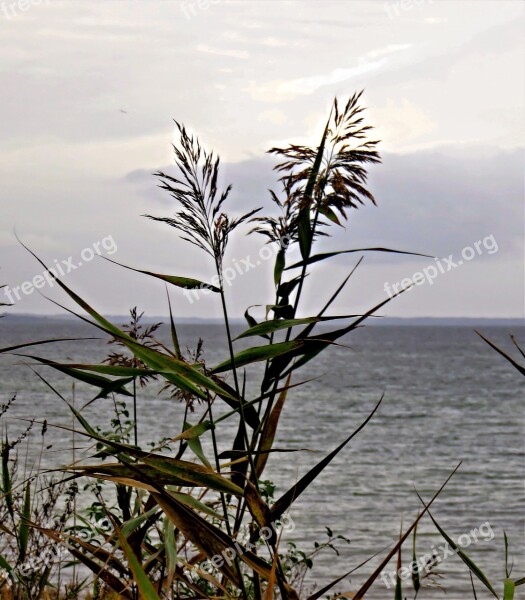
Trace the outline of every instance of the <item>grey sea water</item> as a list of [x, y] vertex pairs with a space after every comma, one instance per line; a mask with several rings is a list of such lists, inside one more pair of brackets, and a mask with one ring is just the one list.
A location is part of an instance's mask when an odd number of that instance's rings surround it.
[[[294, 504], [290, 514], [296, 529], [285, 537], [309, 553], [315, 541], [326, 541], [325, 527], [352, 540], [340, 546], [340, 557], [329, 550], [319, 556], [307, 578], [306, 587], [321, 586], [350, 570], [395, 540], [402, 522], [407, 525], [421, 507], [414, 488], [428, 500], [461, 460], [461, 467], [435, 505], [433, 515], [454, 539], [471, 542], [466, 551], [500, 589], [504, 573], [503, 531], [509, 535], [516, 579], [525, 575], [524, 400], [524, 379], [467, 327], [377, 326], [362, 328], [342, 341], [351, 348], [333, 347], [303, 371], [298, 379], [318, 379], [289, 393], [275, 443], [280, 448], [305, 448], [311, 451], [273, 455], [265, 475], [277, 485], [276, 499], [360, 424], [384, 392], [384, 401], [376, 417], [334, 460], [315, 483]], [[5, 417], [11, 437], [24, 428], [26, 418], [47, 419], [50, 424], [72, 424], [64, 404], [15, 356], [0, 356], [0, 404], [17, 392], [16, 401]], [[181, 429], [182, 406], [158, 393], [158, 386], [139, 392], [139, 433], [142, 443], [177, 434]], [[97, 330], [71, 321], [21, 322], [5, 319], [0, 324], [1, 347], [36, 339], [98, 335]], [[472, 597], [467, 568], [457, 556], [449, 556], [439, 565], [440, 581], [447, 594], [433, 586], [419, 593], [418, 599], [448, 598], [455, 600]], [[67, 342], [32, 348], [28, 353], [64, 361], [91, 362], [103, 360], [109, 349], [104, 340]], [[180, 334], [183, 345], [194, 347], [199, 336], [204, 339], [205, 358], [210, 366], [228, 357], [220, 325], [181, 325]], [[71, 461], [72, 434], [50, 427], [45, 442], [53, 445], [44, 453], [43, 466], [52, 467]], [[427, 517], [422, 523], [418, 537], [418, 558], [444, 543]], [[112, 400], [101, 398], [85, 410], [89, 422], [107, 427], [112, 413]], [[509, 332], [525, 343], [525, 331], [486, 326], [482, 333], [510, 350]], [[375, 558], [335, 588], [341, 592], [355, 590], [379, 562]], [[63, 375], [45, 367], [37, 368], [66, 398], [71, 399], [71, 384]], [[378, 581], [367, 598], [378, 600], [393, 597], [393, 589]], [[78, 407], [94, 396], [92, 388], [76, 386], [75, 402]], [[40, 449], [40, 434], [37, 429], [29, 438], [29, 465]], [[161, 329], [159, 337], [169, 343], [168, 328]], [[488, 597], [479, 583], [476, 587], [479, 599]], [[233, 433], [233, 423], [225, 422], [225, 435]], [[412, 558], [408, 546], [402, 557], [407, 564]], [[260, 369], [252, 367], [248, 374], [259, 375]], [[478, 528], [477, 543], [469, 532]], [[518, 588], [516, 598], [524, 598], [523, 588]]]

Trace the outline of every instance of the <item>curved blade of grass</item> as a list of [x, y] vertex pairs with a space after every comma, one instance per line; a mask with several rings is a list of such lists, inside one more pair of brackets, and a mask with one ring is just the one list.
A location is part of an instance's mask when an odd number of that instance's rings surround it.
[[453, 549], [469, 569], [483, 584], [487, 589], [495, 598], [499, 598], [488, 579], [477, 565], [470, 558], [450, 537], [437, 522], [425, 503], [419, 494], [418, 495], [423, 505], [427, 507], [427, 513], [442, 536]]
[[365, 582], [354, 596], [354, 600], [362, 600], [375, 581], [380, 575], [386, 566], [397, 552], [399, 547], [401, 546], [434, 502], [444, 489], [450, 480], [457, 471], [461, 465], [461, 461], [451, 473], [439, 489], [434, 495], [429, 502], [416, 518], [410, 527], [406, 531], [401, 538], [388, 553], [371, 575]]
[[[297, 351], [305, 346], [305, 342], [301, 340], [292, 340], [294, 341], [282, 342], [254, 347], [240, 352], [234, 356], [234, 363], [237, 368], [261, 361], [265, 361], [272, 358]], [[230, 359], [221, 363], [212, 369], [212, 373], [219, 373], [233, 369], [232, 362]]]
[[310, 257], [306, 260], [302, 260], [287, 267], [285, 270], [289, 270], [302, 267], [340, 255], [345, 254], [361, 252], [375, 252], [390, 253], [413, 256], [416, 256], [428, 258], [434, 258], [433, 256], [414, 252], [404, 251], [380, 247], [373, 247], [371, 248], [359, 248], [318, 254]]
[[192, 278], [178, 276], [166, 275], [134, 268], [124, 265], [106, 257], [101, 257], [112, 263], [132, 271], [160, 279], [177, 287], [188, 289], [207, 289], [216, 293], [220, 293], [220, 289], [214, 286]]
[[305, 475], [280, 498], [271, 508], [271, 513], [273, 520], [277, 520], [307, 488], [342, 449], [365, 427], [372, 418], [378, 409], [385, 395], [383, 395], [372, 411], [358, 428], [335, 449]]
[[0, 569], [1, 569], [8, 573], [13, 577], [16, 577], [16, 573], [13, 568], [8, 562], [1, 554], [0, 556]]
[[308, 597], [307, 600], [317, 600], [323, 596], [331, 589], [336, 585], [353, 573], [375, 558], [379, 554], [387, 548], [383, 548], [374, 554], [346, 573], [328, 584], [324, 587]]
[[106, 397], [111, 393], [118, 393], [127, 396], [133, 396], [124, 386], [132, 381], [134, 377], [129, 377], [113, 380], [97, 375], [93, 375], [76, 368], [32, 355], [16, 354], [18, 356], [22, 356], [36, 361], [44, 365], [52, 367], [52, 368], [84, 383], [100, 388], [100, 392], [96, 398], [102, 398]]
[[136, 517], [134, 517], [124, 522], [121, 526], [121, 530], [123, 534], [127, 539], [133, 531], [158, 511], [158, 507], [154, 505], [154, 507]]
[[489, 340], [482, 335], [482, 334], [475, 330], [475, 333], [480, 337], [490, 346], [497, 352], [502, 356], [523, 375], [525, 375], [525, 368], [518, 363], [509, 355], [502, 350]]
[[320, 316], [314, 317], [291, 319], [276, 319], [262, 322], [247, 330], [235, 338], [236, 340], [252, 336], [260, 336], [270, 334], [283, 329], [288, 329], [292, 327], [334, 320], [341, 320], [351, 318], [356, 318], [364, 315], [349, 314], [347, 315], [340, 315], [325, 317]]
[[80, 341], [99, 340], [102, 338], [90, 337], [84, 338], [59, 338], [47, 340], [43, 340], [32, 342], [28, 342], [7, 347], [0, 348], [0, 353], [8, 353], [23, 348], [45, 344], [62, 342], [69, 341]]
[[58, 285], [84, 310], [98, 323], [101, 328], [121, 341], [139, 358], [155, 370], [173, 371], [169, 378], [173, 383], [203, 399], [207, 397], [195, 386], [200, 385], [211, 391], [224, 395], [224, 389], [217, 385], [212, 380], [201, 373], [190, 365], [138, 343], [135, 339], [115, 326], [96, 311], [50, 271], [43, 261], [17, 238], [23, 247], [51, 274]]

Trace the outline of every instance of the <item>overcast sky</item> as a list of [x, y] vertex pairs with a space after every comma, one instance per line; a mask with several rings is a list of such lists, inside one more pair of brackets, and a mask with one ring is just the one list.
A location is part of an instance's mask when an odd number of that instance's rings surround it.
[[[163, 284], [147, 277], [127, 271], [83, 251], [97, 243], [112, 259], [139, 268], [209, 280], [214, 271], [207, 257], [179, 240], [174, 230], [141, 217], [145, 213], [170, 216], [176, 209], [151, 174], [170, 165], [174, 118], [184, 122], [223, 158], [225, 182], [234, 184], [230, 207], [233, 213], [268, 204], [268, 187], [277, 187], [267, 149], [277, 144], [318, 141], [334, 95], [343, 100], [355, 91], [365, 88], [366, 117], [381, 142], [383, 164], [372, 168], [369, 183], [379, 203], [353, 212], [346, 228], [321, 244], [328, 250], [381, 245], [460, 260], [463, 248], [473, 248], [476, 256], [443, 273], [392, 302], [383, 313], [393, 316], [519, 317], [524, 311], [524, 24], [524, 2], [402, 0], [398, 2], [225, 0], [64, 2], [5, 0], [0, 7], [0, 167], [1, 179], [0, 282], [16, 288], [43, 271], [15, 239], [14, 232], [47, 262], [84, 262], [64, 280], [102, 312], [122, 314], [135, 304], [152, 316], [167, 314]], [[436, 264], [433, 260], [368, 255], [337, 308], [358, 312], [385, 298], [385, 287]], [[271, 261], [261, 261], [227, 288], [233, 314], [240, 316], [247, 305], [271, 303]], [[346, 255], [311, 271], [302, 314], [313, 312], [356, 262], [357, 255]], [[58, 289], [46, 286], [17, 298], [13, 312], [56, 313], [59, 309], [40, 294], [68, 303]], [[206, 296], [192, 304], [175, 288], [171, 289], [175, 313], [182, 316], [219, 316], [217, 297]], [[263, 239], [243, 234], [227, 253], [226, 266], [250, 257], [255, 264]]]

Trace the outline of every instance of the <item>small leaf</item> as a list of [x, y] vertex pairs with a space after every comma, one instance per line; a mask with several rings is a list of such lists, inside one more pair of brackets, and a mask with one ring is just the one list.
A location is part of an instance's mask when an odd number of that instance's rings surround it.
[[285, 267], [285, 251], [282, 247], [277, 254], [275, 263], [274, 272], [274, 282], [276, 286], [279, 284], [283, 272]]
[[[201, 443], [199, 437], [193, 435], [187, 438], [188, 444], [190, 448], [203, 464], [210, 469], [212, 468], [210, 463], [204, 454]], [[184, 422], [184, 430], [187, 431], [192, 429], [192, 425], [188, 422]]]

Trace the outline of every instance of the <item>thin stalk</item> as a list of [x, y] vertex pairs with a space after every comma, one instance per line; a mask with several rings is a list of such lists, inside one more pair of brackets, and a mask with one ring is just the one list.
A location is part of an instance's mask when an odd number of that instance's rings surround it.
[[137, 410], [137, 397], [136, 382], [136, 378], [134, 378], [133, 381], [133, 402], [134, 424], [134, 443], [138, 448], [138, 433]]
[[[208, 393], [208, 411], [210, 416], [212, 440], [213, 449], [217, 473], [220, 473], [220, 467], [218, 447], [216, 437], [210, 398]], [[232, 538], [232, 532], [226, 503], [225, 494], [221, 491], [220, 496], [225, 522], [228, 535]], [[245, 600], [248, 599], [240, 566], [238, 556], [235, 554], [235, 561], [236, 569], [238, 573], [240, 582], [241, 592]]]
[[225, 295], [223, 281], [221, 264], [216, 260], [217, 275], [218, 275], [220, 283], [220, 294], [222, 307], [226, 330], [230, 357], [234, 379], [235, 388], [238, 399], [239, 399], [240, 415], [242, 423], [244, 440], [248, 453], [249, 462], [252, 472], [255, 476], [255, 485], [259, 493], [259, 485], [257, 480], [254, 461], [247, 434], [246, 421], [244, 411], [244, 399], [241, 394], [236, 365], [235, 365], [233, 344]]

